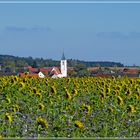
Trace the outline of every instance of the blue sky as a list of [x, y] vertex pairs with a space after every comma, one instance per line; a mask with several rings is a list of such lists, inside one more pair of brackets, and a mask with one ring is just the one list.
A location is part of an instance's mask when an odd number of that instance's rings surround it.
[[53, 4], [45, 3], [26, 3], [22, 4], [16, 3], [12, 4], [8, 3], [6, 4], [0, 3], [0, 54], [6, 54], [18, 56], [29, 56], [36, 57], [51, 58], [55, 60], [60, 60], [64, 48], [66, 58], [71, 59], [77, 59], [89, 61], [111, 61], [120, 62], [126, 65], [134, 65], [132, 64], [140, 65], [140, 22], [140, 3], [84, 3], [66, 3], [51, 3]]

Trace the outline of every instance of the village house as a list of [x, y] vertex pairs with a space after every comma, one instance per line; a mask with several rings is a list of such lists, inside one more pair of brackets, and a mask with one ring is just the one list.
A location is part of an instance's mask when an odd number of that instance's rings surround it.
[[[28, 74], [26, 75], [29, 77], [35, 77], [44, 78], [46, 77], [59, 78], [67, 77], [67, 61], [64, 55], [64, 54], [63, 52], [62, 58], [60, 62], [60, 70], [58, 67], [44, 68], [46, 67], [40, 68], [34, 68], [31, 66], [27, 66], [26, 69]], [[26, 73], [24, 73], [20, 72], [19, 75], [21, 77], [25, 77]]]
[[116, 71], [114, 71], [110, 68], [106, 73], [103, 69], [102, 71], [99, 69], [98, 68], [94, 69], [91, 70], [91, 74], [94, 76], [99, 77], [113, 77], [111, 76], [117, 77], [121, 77], [125, 76], [130, 77], [140, 77], [140, 68], [138, 67], [127, 67], [125, 68], [118, 68], [118, 70]]

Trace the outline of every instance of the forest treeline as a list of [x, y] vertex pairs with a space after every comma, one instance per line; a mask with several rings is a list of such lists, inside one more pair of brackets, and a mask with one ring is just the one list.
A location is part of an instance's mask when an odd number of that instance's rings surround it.
[[[19, 67], [17, 68], [23, 67], [30, 66], [38, 68], [41, 67], [51, 67], [53, 66], [60, 67], [60, 60], [45, 59], [41, 58], [34, 58], [30, 56], [28, 57], [23, 57], [8, 55], [0, 55], [0, 65], [5, 68]], [[69, 59], [67, 60], [68, 66], [69, 67], [74, 67], [78, 65], [82, 65], [81, 64], [85, 66], [86, 67], [92, 67], [96, 66], [107, 67], [112, 67], [116, 66], [119, 67], [123, 67], [124, 65], [118, 62], [99, 61], [92, 61], [94, 62], [90, 61], [86, 61], [73, 59]]]

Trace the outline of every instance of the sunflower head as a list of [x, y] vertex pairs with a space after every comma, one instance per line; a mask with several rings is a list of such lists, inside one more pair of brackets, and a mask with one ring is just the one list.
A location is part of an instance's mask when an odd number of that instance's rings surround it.
[[38, 117], [40, 118], [36, 118], [38, 119], [36, 120], [38, 125], [40, 125], [45, 128], [48, 128], [48, 124], [46, 119], [41, 117]]
[[129, 82], [131, 83], [129, 84], [131, 84], [135, 83], [134, 82], [133, 78], [132, 80], [131, 78]]
[[72, 98], [70, 93], [67, 91], [66, 92], [66, 98], [70, 100], [72, 99], [70, 98]]
[[14, 80], [17, 81], [18, 81], [18, 76], [14, 76]]
[[3, 89], [3, 85], [0, 85], [0, 91], [1, 93]]
[[110, 92], [110, 88], [108, 88], [110, 87], [106, 88], [106, 94], [109, 94]]
[[119, 96], [117, 96], [117, 100], [119, 105], [123, 105], [123, 98]]
[[12, 117], [10, 113], [6, 113], [5, 116], [5, 120], [9, 123], [13, 122], [12, 121]]
[[8, 97], [7, 97], [4, 99], [8, 102], [6, 103], [11, 103], [11, 99]]
[[137, 94], [136, 94], [134, 98], [135, 98], [136, 101], [138, 101], [139, 97]]
[[104, 91], [104, 90], [100, 92], [100, 94], [103, 100], [105, 98], [106, 94]]
[[12, 108], [13, 112], [19, 112], [19, 106], [17, 105], [13, 105]]
[[127, 92], [127, 96], [131, 96], [132, 93], [129, 89]]
[[78, 128], [84, 128], [84, 125], [81, 121], [77, 120], [75, 122], [75, 126]]
[[56, 90], [54, 86], [51, 86], [50, 91], [52, 94], [56, 94]]
[[40, 93], [36, 93], [36, 96], [40, 98], [41, 100], [42, 98], [42, 94]]
[[110, 113], [114, 112], [114, 109], [111, 107], [109, 107], [108, 110]]
[[83, 109], [88, 115], [90, 113], [91, 109], [90, 105], [85, 105], [84, 103], [83, 108]]
[[79, 93], [78, 92], [76, 89], [73, 89], [71, 93], [72, 93], [73, 96], [75, 96]]
[[38, 92], [37, 88], [33, 87], [35, 88], [32, 88], [32, 92], [36, 94]]
[[134, 105], [129, 105], [127, 109], [129, 113], [134, 113], [135, 110]]
[[30, 73], [26, 71], [27, 72], [24, 72], [25, 77], [26, 76]]
[[38, 105], [39, 109], [43, 111], [45, 107], [45, 106], [41, 103]]
[[25, 86], [26, 85], [22, 82], [20, 82], [19, 85], [20, 89], [24, 88]]

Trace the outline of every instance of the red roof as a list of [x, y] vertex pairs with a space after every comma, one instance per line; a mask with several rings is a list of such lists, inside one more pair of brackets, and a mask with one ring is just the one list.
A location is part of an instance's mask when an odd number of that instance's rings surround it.
[[52, 67], [50, 70], [51, 73], [57, 75], [61, 73], [58, 67]]
[[32, 68], [32, 66], [27, 66], [28, 69]]
[[24, 76], [31, 77], [37, 77], [38, 79], [39, 75], [37, 74], [29, 74], [25, 75], [25, 73], [20, 73], [20, 77], [26, 77]]
[[48, 74], [48, 69], [46, 68], [33, 68], [30, 66], [26, 67], [29, 69], [29, 73], [38, 73], [40, 71], [46, 74]]
[[[41, 72], [47, 76], [48, 75], [48, 71], [49, 72], [54, 75], [54, 74], [57, 75], [61, 73], [58, 67], [44, 68], [46, 67], [38, 68], [32, 68], [31, 66], [27, 66], [28, 70], [29, 68], [29, 72], [28, 76], [38, 77], [38, 73]], [[23, 73], [19, 73], [21, 74], [22, 77], [23, 75]]]
[[129, 69], [125, 69], [123, 72], [123, 73], [128, 74], [137, 74], [139, 69], [137, 68], [131, 68]]
[[29, 71], [30, 73], [34, 73], [39, 71], [38, 68], [30, 68]]
[[46, 68], [39, 68], [39, 72], [40, 71], [46, 75], [48, 75], [49, 70]]

